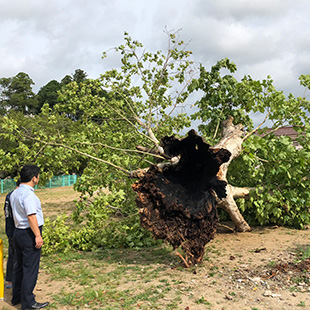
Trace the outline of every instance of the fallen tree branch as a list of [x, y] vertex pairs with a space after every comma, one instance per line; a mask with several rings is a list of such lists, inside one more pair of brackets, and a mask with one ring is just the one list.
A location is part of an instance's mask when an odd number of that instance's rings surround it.
[[249, 196], [251, 190], [252, 190], [256, 189], [252, 187], [236, 187], [229, 184], [228, 183], [227, 187], [230, 187], [231, 193], [234, 199], [243, 198]]
[[151, 155], [158, 158], [165, 159], [171, 159], [171, 157], [163, 153], [162, 155], [158, 150], [154, 149], [152, 149], [139, 145], [137, 145], [136, 148], [141, 153], [148, 155]]
[[229, 230], [233, 232], [233, 233], [237, 233], [237, 231], [236, 230], [232, 228], [227, 225], [226, 225], [219, 223], [218, 222], [218, 226], [220, 226]]
[[243, 139], [243, 141], [245, 140], [254, 133], [267, 121], [270, 114], [270, 111], [268, 111], [268, 112], [262, 123], [261, 123], [253, 130], [246, 135]]
[[53, 142], [48, 142], [23, 134], [22, 135], [22, 136], [29, 139], [34, 141], [39, 142], [48, 146], [53, 146], [60, 147], [71, 150], [81, 155], [92, 159], [106, 164], [111, 166], [115, 168], [128, 175], [129, 173], [130, 175], [130, 171], [129, 171], [110, 162], [93, 156], [89, 154], [83, 152], [77, 149], [61, 143]]
[[127, 153], [137, 153], [145, 155], [149, 155], [160, 159], [166, 159], [166, 156], [160, 155], [161, 154], [157, 151], [156, 153], [155, 149], [152, 153], [151, 149], [138, 146], [136, 150], [132, 149], [125, 149], [114, 147], [98, 142], [93, 143], [85, 142], [75, 141], [75, 144], [87, 145], [94, 146], [102, 146], [103, 148], [107, 148], [113, 150], [119, 151]]

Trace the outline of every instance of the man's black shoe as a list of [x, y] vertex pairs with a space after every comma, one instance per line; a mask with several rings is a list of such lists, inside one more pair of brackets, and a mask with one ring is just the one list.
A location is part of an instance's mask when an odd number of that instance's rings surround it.
[[24, 309], [26, 310], [37, 309], [41, 309], [49, 305], [49, 302], [41, 303], [35, 302], [30, 308]]

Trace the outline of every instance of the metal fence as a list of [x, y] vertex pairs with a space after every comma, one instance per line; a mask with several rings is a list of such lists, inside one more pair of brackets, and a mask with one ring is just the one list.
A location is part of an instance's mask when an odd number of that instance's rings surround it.
[[[62, 176], [55, 176], [53, 177], [44, 185], [35, 186], [35, 189], [53, 188], [58, 187], [70, 186], [74, 184], [77, 180], [78, 176], [76, 175], [64, 175]], [[16, 182], [12, 179], [1, 179], [0, 185], [1, 189], [1, 193], [7, 193], [15, 189], [16, 185]]]

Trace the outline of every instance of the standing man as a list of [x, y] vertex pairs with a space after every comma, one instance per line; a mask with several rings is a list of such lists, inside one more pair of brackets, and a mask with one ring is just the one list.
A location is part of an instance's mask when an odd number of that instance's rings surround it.
[[[13, 265], [14, 261], [15, 249], [13, 241], [13, 235], [15, 228], [12, 211], [10, 200], [10, 197], [13, 191], [9, 192], [11, 193], [8, 193], [5, 199], [4, 211], [5, 215], [5, 230], [8, 240], [9, 245], [8, 248], [8, 256], [6, 270], [6, 282], [7, 280], [6, 288], [12, 288], [12, 283]], [[16, 183], [17, 188], [20, 184], [20, 178]]]
[[33, 293], [37, 280], [39, 268], [41, 249], [43, 244], [42, 233], [42, 228], [44, 221], [40, 200], [34, 193], [34, 188], [39, 182], [39, 176], [40, 168], [35, 165], [25, 165], [22, 169], [20, 175], [21, 183], [19, 187], [12, 193], [10, 198], [15, 226], [13, 240], [15, 247], [15, 262], [13, 272], [13, 279], [12, 304], [15, 305], [21, 303], [22, 310], [35, 309], [40, 309], [48, 306], [49, 302], [41, 303], [35, 302], [35, 296]]

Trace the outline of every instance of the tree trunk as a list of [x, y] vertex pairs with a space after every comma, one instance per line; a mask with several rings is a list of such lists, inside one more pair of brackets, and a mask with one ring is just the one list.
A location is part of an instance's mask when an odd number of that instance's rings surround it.
[[[227, 150], [232, 154], [228, 162], [222, 164], [219, 171], [217, 175], [219, 179], [227, 182], [227, 174], [229, 166], [232, 160], [240, 155], [242, 148], [243, 139], [242, 137], [244, 134], [242, 125], [233, 125], [233, 117], [229, 116], [227, 120], [222, 123], [222, 133], [223, 137], [218, 144], [217, 144], [211, 148], [215, 150], [222, 148]], [[246, 221], [245, 221], [238, 208], [235, 201], [236, 198], [244, 197], [248, 195], [250, 190], [249, 188], [245, 188], [235, 187], [228, 184], [226, 188], [227, 193], [227, 197], [217, 201], [217, 206], [221, 208], [229, 214], [231, 218], [235, 225], [236, 230], [240, 232], [247, 232], [251, 231], [251, 228]]]

